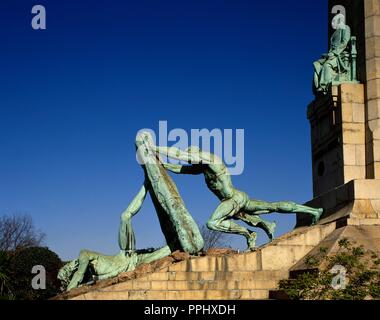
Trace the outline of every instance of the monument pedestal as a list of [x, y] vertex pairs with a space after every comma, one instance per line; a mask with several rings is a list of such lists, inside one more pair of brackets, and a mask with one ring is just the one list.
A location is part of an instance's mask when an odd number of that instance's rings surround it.
[[307, 115], [310, 122], [311, 128], [312, 162], [313, 168], [313, 192], [315, 198], [354, 179], [366, 179], [366, 152], [365, 129], [365, 118], [364, 85], [360, 84], [350, 84], [348, 83], [337, 86], [333, 86], [329, 94], [316, 99], [309, 105]]
[[[361, 84], [354, 84], [348, 83], [332, 87], [328, 95], [316, 98], [308, 107], [308, 116], [311, 126], [313, 175], [313, 187], [314, 199], [305, 204], [312, 207], [320, 207], [325, 210], [319, 223], [324, 224], [335, 221], [342, 225], [380, 225], [380, 179], [373, 179], [371, 174], [369, 158], [373, 155], [368, 151], [373, 150], [370, 142], [367, 138], [367, 118], [365, 92], [365, 86]], [[309, 225], [311, 221], [308, 216], [298, 214], [296, 227]]]
[[[334, 221], [349, 225], [380, 225], [380, 95], [380, 62], [378, 58], [380, 51], [380, 28], [378, 27], [380, 19], [380, 0], [365, 0], [361, 1], [341, 0], [329, 0], [329, 13], [337, 5], [343, 5], [346, 10], [346, 23], [351, 26], [352, 34], [357, 37], [358, 60], [357, 77], [362, 84], [353, 84], [349, 83], [333, 86], [330, 93], [323, 97], [316, 98], [308, 107], [308, 118], [311, 125], [313, 176], [313, 191], [314, 199], [308, 202], [309, 206], [323, 207], [325, 210], [320, 223], [327, 223]], [[308, 221], [301, 215], [297, 215], [297, 226], [305, 225]], [[330, 34], [334, 31], [330, 29]]]
[[[380, 180], [376, 179], [363, 179], [361, 180], [353, 180], [339, 187], [333, 189], [309, 201], [306, 205], [313, 207], [322, 207], [325, 211], [319, 223], [324, 224], [335, 221], [338, 221], [342, 225], [380, 225]], [[297, 214], [297, 227], [302, 226], [310, 225], [310, 218], [305, 215]]]
[[154, 266], [144, 265], [129, 273], [121, 274], [115, 278], [101, 281], [91, 286], [85, 285], [55, 297], [55, 300], [67, 299], [72, 300], [221, 300], [245, 300], [266, 299], [270, 298], [270, 293], [278, 288], [279, 281], [288, 278], [290, 269], [322, 241], [336, 230], [336, 223], [332, 223], [325, 225], [318, 225], [310, 227], [299, 228], [276, 239], [272, 242], [259, 248], [255, 252], [233, 253], [225, 253], [195, 257], [188, 257], [179, 262], [171, 261], [170, 257], [154, 262]]

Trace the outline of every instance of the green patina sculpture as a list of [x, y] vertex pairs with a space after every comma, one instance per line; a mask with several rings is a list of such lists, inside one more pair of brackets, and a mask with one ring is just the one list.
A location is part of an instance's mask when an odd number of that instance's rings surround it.
[[345, 16], [342, 14], [337, 14], [332, 21], [332, 27], [335, 31], [332, 36], [330, 42], [330, 49], [328, 54], [323, 54], [321, 58], [314, 63], [314, 75], [313, 90], [315, 95], [326, 94], [331, 86], [347, 82], [356, 82], [356, 59], [357, 55], [356, 44], [356, 37], [351, 37], [351, 29], [345, 22]]
[[311, 215], [313, 224], [318, 221], [324, 209], [316, 209], [291, 202], [276, 202], [272, 203], [256, 200], [251, 200], [247, 194], [235, 188], [232, 183], [231, 177], [226, 167], [221, 160], [215, 155], [201, 150], [197, 147], [191, 147], [184, 151], [177, 148], [156, 147], [156, 151], [170, 158], [185, 161], [191, 165], [184, 165], [164, 164], [164, 167], [170, 171], [179, 174], [203, 174], [208, 188], [218, 197], [221, 202], [207, 223], [208, 228], [212, 230], [243, 235], [247, 240], [249, 250], [255, 250], [256, 233], [232, 221], [239, 219], [251, 226], [261, 228], [266, 232], [270, 239], [273, 239], [275, 223], [262, 220], [259, 215], [275, 212], [282, 213], [303, 213]]
[[140, 254], [134, 251], [129, 252], [121, 251], [118, 255], [112, 256], [108, 256], [86, 250], [82, 250], [78, 259], [73, 260], [62, 267], [59, 271], [58, 278], [61, 282], [63, 287], [68, 291], [84, 283], [107, 279], [114, 277], [123, 272], [132, 271], [141, 264], [149, 263], [162, 258], [171, 254], [171, 249], [167, 246], [162, 248], [151, 253]]
[[[151, 262], [167, 256], [178, 249], [194, 255], [203, 249], [204, 243], [198, 227], [186, 208], [173, 181], [162, 166], [154, 149], [151, 137], [148, 133], [143, 133], [137, 137], [136, 144], [138, 155], [145, 173], [145, 183], [122, 215], [119, 231], [119, 245], [121, 250], [119, 254], [114, 256], [108, 256], [86, 250], [81, 251], [79, 258], [67, 263], [59, 272], [58, 277], [61, 281], [64, 288], [70, 290], [84, 283], [94, 280], [102, 280], [116, 276], [122, 272], [131, 271], [141, 264]], [[151, 253], [139, 254], [135, 247], [135, 237], [132, 227], [132, 217], [138, 213], [145, 199], [147, 192], [149, 192], [154, 203], [160, 221], [161, 227], [168, 245]]]
[[168, 245], [151, 253], [139, 254], [135, 250], [135, 238], [132, 226], [131, 219], [140, 209], [144, 201], [146, 193], [144, 186], [136, 196], [126, 210], [122, 213], [121, 231], [126, 231], [126, 234], [119, 232], [119, 243], [122, 247], [120, 253], [114, 256], [108, 256], [86, 250], [81, 251], [78, 259], [73, 260], [60, 269], [58, 276], [62, 283], [63, 288], [70, 290], [77, 287], [82, 284], [96, 280], [102, 280], [114, 277], [123, 272], [132, 271], [140, 264], [147, 263], [163, 258], [171, 254], [171, 250]]
[[[141, 264], [152, 262], [167, 256], [177, 250], [195, 254], [203, 250], [204, 242], [197, 225], [187, 210], [174, 182], [165, 170], [180, 174], [203, 174], [210, 190], [218, 197], [221, 202], [206, 225], [212, 230], [243, 235], [246, 239], [250, 250], [255, 250], [256, 233], [232, 221], [241, 220], [251, 226], [263, 229], [272, 241], [276, 224], [262, 219], [260, 215], [274, 212], [285, 213], [303, 213], [311, 215], [313, 223], [318, 222], [323, 210], [308, 207], [291, 202], [279, 202], [271, 203], [250, 199], [247, 194], [234, 188], [227, 168], [216, 155], [203, 151], [196, 147], [190, 147], [185, 151], [175, 148], [160, 147], [154, 146], [150, 133], [143, 133], [138, 136], [136, 141], [137, 153], [145, 175], [145, 182], [138, 193], [121, 216], [118, 241], [121, 250], [119, 254], [114, 256], [107, 256], [92, 251], [82, 250], [78, 258], [66, 264], [59, 272], [58, 277], [62, 282], [63, 286], [69, 290], [89, 281], [94, 280], [102, 280], [116, 276], [122, 272], [131, 271]], [[151, 253], [140, 253], [136, 250], [135, 237], [132, 227], [132, 219], [140, 210], [148, 192], [149, 192], [158, 215], [161, 227], [168, 245]], [[185, 161], [190, 165], [177, 165], [161, 162], [159, 154], [164, 154], [170, 158]]]
[[[192, 254], [200, 252], [203, 248], [204, 242], [198, 226], [186, 208], [175, 184], [163, 166], [155, 149], [151, 135], [145, 132], [140, 134], [136, 141], [137, 153], [145, 173], [145, 190], [149, 191], [151, 197], [158, 215], [159, 221], [168, 246], [174, 251], [179, 250]], [[123, 241], [119, 241], [122, 249], [124, 245]]]

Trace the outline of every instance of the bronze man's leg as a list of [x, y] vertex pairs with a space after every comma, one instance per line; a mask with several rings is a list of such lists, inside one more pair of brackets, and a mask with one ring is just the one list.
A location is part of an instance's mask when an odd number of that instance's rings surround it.
[[257, 215], [244, 212], [244, 208], [243, 211], [239, 212], [234, 218], [239, 219], [250, 225], [250, 226], [259, 228], [265, 231], [271, 242], [273, 239], [276, 226], [276, 224], [277, 223], [264, 220], [259, 216]]
[[164, 247], [155, 251], [151, 253], [141, 254], [139, 256], [139, 264], [142, 263], [149, 263], [160, 259], [169, 256], [172, 252], [168, 245]]
[[326, 91], [333, 80], [334, 75], [335, 71], [338, 66], [338, 62], [337, 58], [332, 58], [334, 59], [329, 59], [323, 66], [321, 71], [320, 80], [320, 87], [324, 90]]
[[79, 286], [82, 282], [88, 266], [90, 261], [86, 251], [82, 250], [78, 259], [79, 263], [78, 269], [74, 274], [67, 288], [67, 292], [68, 291]]
[[223, 201], [220, 204], [214, 212], [211, 217], [207, 223], [207, 227], [212, 230], [217, 231], [242, 235], [246, 237], [249, 249], [253, 250], [255, 247], [256, 238], [257, 236], [255, 232], [251, 231], [244, 227], [238, 224], [231, 220], [241, 209], [244, 204], [244, 202], [241, 196], [237, 196]]
[[271, 203], [257, 200], [250, 200], [245, 207], [245, 210], [249, 213], [258, 215], [261, 214], [268, 214], [273, 212], [284, 213], [286, 214], [291, 213], [301, 213], [308, 214], [312, 216], [312, 224], [316, 224], [322, 214], [323, 209], [319, 208], [317, 209], [302, 205], [292, 202], [275, 202]]
[[324, 61], [325, 60], [317, 60], [319, 61], [315, 61], [313, 65], [314, 65], [314, 91], [318, 91], [317, 90], [320, 86], [320, 76], [322, 68]]

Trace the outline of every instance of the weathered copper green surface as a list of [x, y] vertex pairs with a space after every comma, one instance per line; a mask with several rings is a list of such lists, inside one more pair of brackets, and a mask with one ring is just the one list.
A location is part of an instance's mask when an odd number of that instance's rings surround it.
[[139, 192], [127, 208], [122, 214], [120, 223], [118, 240], [121, 251], [129, 252], [136, 250], [135, 237], [132, 227], [132, 217], [138, 213], [145, 199], [147, 192], [147, 183], [144, 183]]
[[[169, 255], [174, 251], [179, 250], [195, 254], [203, 249], [204, 242], [197, 225], [187, 210], [174, 183], [160, 162], [155, 151], [150, 135], [145, 132], [138, 136], [136, 143], [137, 151], [145, 173], [145, 182], [138, 193], [121, 216], [118, 241], [121, 251], [117, 256], [108, 256], [86, 250], [82, 250], [79, 257], [65, 265], [59, 272], [58, 277], [62, 282], [63, 286], [69, 290], [91, 279], [102, 280], [116, 276], [120, 273], [134, 270], [139, 264], [152, 262]], [[139, 212], [148, 192], [150, 193], [152, 199], [159, 218], [160, 224], [168, 245], [152, 253], [144, 254], [137, 254], [135, 246], [135, 236], [132, 227], [132, 217]]]
[[356, 59], [357, 55], [356, 44], [356, 38], [351, 36], [351, 30], [349, 26], [345, 24], [345, 16], [342, 14], [337, 14], [332, 21], [332, 26], [335, 31], [332, 36], [330, 42], [330, 51], [326, 54], [322, 55], [321, 59], [314, 62], [314, 77], [313, 90], [315, 95], [327, 93], [331, 85], [336, 85], [347, 82], [356, 82]]
[[[263, 229], [272, 240], [274, 235], [275, 223], [263, 220], [259, 215], [275, 212], [286, 213], [305, 213], [311, 215], [315, 224], [322, 213], [322, 209], [316, 209], [300, 205], [293, 202], [279, 202], [271, 203], [250, 199], [247, 194], [233, 187], [231, 178], [227, 168], [219, 158], [213, 154], [203, 151], [196, 147], [190, 147], [185, 151], [175, 148], [158, 147], [154, 146], [151, 136], [147, 133], [142, 133], [136, 140], [137, 153], [145, 173], [145, 183], [122, 215], [119, 231], [119, 244], [121, 251], [117, 256], [106, 256], [92, 251], [82, 250], [78, 259], [71, 261], [60, 270], [58, 277], [68, 290], [74, 288], [91, 279], [101, 280], [116, 276], [120, 273], [133, 270], [140, 264], [150, 262], [168, 256], [172, 251], [181, 250], [194, 255], [203, 249], [204, 242], [197, 225], [187, 210], [171, 177], [167, 174], [167, 170], [177, 173], [192, 174], [203, 174], [207, 185], [212, 192], [218, 197], [221, 202], [208, 221], [207, 226], [212, 230], [238, 234], [246, 237], [249, 249], [255, 249], [256, 233], [232, 221], [241, 220], [251, 226]], [[144, 254], [138, 254], [135, 247], [135, 237], [132, 227], [132, 217], [139, 211], [149, 191], [158, 215], [161, 227], [167, 242], [167, 246], [152, 253]], [[169, 157], [187, 162], [191, 165], [162, 164], [158, 153], [163, 153]]]
[[256, 233], [232, 221], [239, 219], [251, 226], [263, 229], [272, 240], [276, 223], [266, 221], [260, 218], [259, 215], [275, 212], [284, 213], [303, 213], [311, 215], [314, 223], [318, 221], [324, 209], [316, 209], [297, 204], [293, 202], [277, 202], [271, 203], [263, 201], [250, 199], [246, 193], [234, 188], [228, 169], [216, 155], [203, 151], [196, 147], [191, 147], [184, 151], [177, 148], [155, 147], [156, 151], [171, 158], [187, 162], [191, 165], [185, 165], [164, 164], [165, 168], [177, 174], [203, 174], [208, 188], [218, 197], [221, 202], [212, 215], [207, 224], [208, 228], [217, 231], [238, 234], [244, 236], [247, 240], [248, 246], [251, 250], [255, 249]]
[[161, 249], [157, 250], [153, 253], [139, 254], [135, 252], [131, 252], [127, 253], [122, 250], [117, 256], [108, 256], [86, 250], [82, 250], [78, 259], [76, 259], [66, 264], [58, 273], [58, 279], [62, 281], [62, 285], [67, 291], [77, 287], [81, 284], [90, 280], [102, 280], [114, 277], [121, 273], [134, 270], [138, 265], [151, 262], [162, 258], [171, 254], [171, 250], [167, 245]]
[[160, 224], [168, 245], [173, 251], [178, 250], [184, 251], [194, 255], [203, 249], [204, 242], [198, 226], [186, 208], [184, 203], [179, 193], [175, 184], [161, 163], [155, 151], [155, 147], [151, 137], [148, 133], [142, 133], [137, 139], [138, 154], [141, 159], [145, 159], [143, 166], [149, 191], [159, 218]]

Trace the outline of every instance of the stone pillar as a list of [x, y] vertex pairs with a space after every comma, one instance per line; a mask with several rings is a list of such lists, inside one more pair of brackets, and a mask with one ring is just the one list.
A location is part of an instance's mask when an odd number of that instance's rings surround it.
[[[308, 206], [325, 208], [322, 218], [323, 223], [334, 221], [341, 223], [360, 225], [380, 225], [380, 0], [329, 0], [329, 14], [335, 5], [343, 5], [346, 10], [347, 24], [351, 26], [353, 36], [357, 36], [358, 54], [358, 78], [361, 84], [348, 83], [332, 87], [331, 93], [326, 96], [315, 99], [308, 107], [308, 116], [311, 125], [312, 139], [313, 171], [313, 183], [314, 199], [308, 202]], [[311, 220], [304, 215], [297, 214], [297, 226], [308, 225]]]
[[366, 124], [366, 155], [367, 177], [369, 179], [380, 179], [380, 0], [364, 0], [365, 12], [365, 32], [366, 54], [366, 103], [367, 107]]
[[313, 172], [313, 189], [314, 197], [317, 197], [352, 180], [361, 179], [366, 179], [365, 144], [365, 108], [364, 85], [348, 83], [337, 86], [333, 86], [331, 94], [324, 97], [320, 97], [312, 102], [308, 108], [308, 117], [311, 125]]

